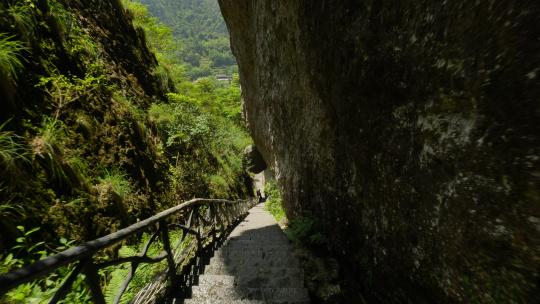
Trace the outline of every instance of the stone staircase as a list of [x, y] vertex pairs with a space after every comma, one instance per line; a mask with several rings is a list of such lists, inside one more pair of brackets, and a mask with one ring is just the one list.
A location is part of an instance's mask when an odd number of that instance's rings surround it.
[[249, 214], [244, 221], [237, 226], [223, 245], [215, 254], [208, 265], [204, 268], [204, 273], [198, 277], [198, 285], [192, 286], [192, 298], [184, 300], [184, 304], [203, 304], [210, 303], [214, 304], [237, 303], [249, 304], [276, 303], [303, 304], [310, 303], [307, 291], [304, 287], [303, 272], [297, 260], [292, 254], [292, 249], [286, 237], [270, 214], [263, 209], [263, 205], [259, 204], [250, 210]]

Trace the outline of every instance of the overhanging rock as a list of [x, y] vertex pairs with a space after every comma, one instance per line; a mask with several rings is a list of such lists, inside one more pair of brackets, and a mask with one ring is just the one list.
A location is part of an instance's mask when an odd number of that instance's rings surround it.
[[244, 166], [248, 172], [256, 174], [263, 171], [268, 167], [257, 147], [253, 145], [249, 145], [244, 150], [244, 155], [243, 160]]

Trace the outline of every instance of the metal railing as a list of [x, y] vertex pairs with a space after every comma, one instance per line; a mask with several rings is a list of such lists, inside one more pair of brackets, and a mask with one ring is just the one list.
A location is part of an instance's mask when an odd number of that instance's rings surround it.
[[[31, 265], [0, 275], [0, 297], [13, 288], [45, 276], [68, 264], [75, 264], [73, 269], [54, 294], [48, 303], [56, 303], [65, 297], [80, 274], [84, 275], [94, 303], [104, 304], [105, 300], [98, 270], [125, 263], [131, 263], [129, 272], [114, 299], [114, 303], [119, 303], [133, 278], [139, 265], [156, 263], [166, 260], [168, 269], [158, 276], [135, 295], [131, 303], [152, 303], [156, 297], [183, 296], [196, 279], [208, 256], [246, 214], [255, 203], [254, 199], [233, 201], [218, 199], [192, 199], [118, 231], [64, 251], [41, 260]], [[138, 255], [102, 261], [104, 254], [98, 255], [100, 251], [135, 235], [154, 229]], [[149, 248], [160, 238], [163, 251], [155, 256], [148, 256]], [[170, 237], [170, 230], [181, 231], [181, 238], [171, 246]], [[187, 245], [185, 240], [188, 235], [194, 236]]]

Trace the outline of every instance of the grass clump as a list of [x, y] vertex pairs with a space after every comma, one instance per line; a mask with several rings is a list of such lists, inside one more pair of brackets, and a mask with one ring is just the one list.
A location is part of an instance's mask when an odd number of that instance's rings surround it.
[[98, 179], [101, 184], [109, 185], [112, 189], [112, 190], [123, 198], [124, 198], [128, 195], [133, 192], [132, 186], [126, 174], [122, 171], [118, 169], [114, 169], [110, 170], [105, 170], [104, 175]]
[[9, 78], [16, 80], [19, 71], [23, 68], [21, 52], [25, 49], [21, 41], [13, 40], [13, 36], [7, 36], [6, 34], [0, 33], [0, 72]]
[[21, 160], [26, 161], [28, 160], [27, 155], [27, 150], [25, 146], [21, 142], [22, 138], [11, 131], [7, 131], [3, 130], [7, 122], [4, 122], [0, 127], [0, 162], [6, 170], [10, 170], [16, 166], [17, 161]]
[[45, 117], [42, 122], [41, 126], [38, 130], [37, 136], [32, 140], [31, 144], [34, 154], [43, 157], [47, 157], [52, 159], [57, 153], [58, 148], [57, 147], [61, 142], [65, 134], [64, 130], [64, 126], [62, 122], [54, 118], [49, 117]]
[[34, 15], [36, 7], [30, 0], [25, 0], [26, 3], [22, 4], [10, 5], [7, 11], [14, 21], [14, 25], [24, 37], [25, 39], [29, 39], [33, 35], [36, 22]]

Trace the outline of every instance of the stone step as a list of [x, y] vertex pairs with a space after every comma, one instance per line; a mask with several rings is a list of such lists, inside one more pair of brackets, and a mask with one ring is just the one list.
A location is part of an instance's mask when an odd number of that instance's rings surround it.
[[261, 300], [232, 300], [234, 301], [228, 300], [217, 300], [217, 301], [213, 299], [186, 299], [188, 300], [184, 300], [183, 304], [267, 304], [268, 302]]
[[285, 275], [268, 278], [269, 277], [251, 277], [253, 278], [229, 275], [219, 275], [207, 274], [199, 276], [199, 278], [197, 286], [203, 287], [216, 286], [231, 288], [235, 288], [239, 286], [243, 287], [256, 288], [268, 287], [269, 288], [304, 288], [303, 280], [303, 276], [296, 272], [293, 276], [285, 276]]
[[276, 233], [277, 232], [271, 232], [269, 233], [246, 233], [228, 237], [227, 241], [232, 242], [240, 240], [273, 240], [286, 241], [288, 242], [286, 235], [280, 232]]
[[299, 267], [299, 263], [297, 259], [293, 256], [287, 254], [271, 255], [258, 255], [243, 254], [243, 253], [238, 256], [217, 256], [211, 259], [208, 266], [236, 267], [240, 266], [255, 267], [266, 267], [264, 268], [273, 267], [288, 267], [292, 268]]
[[[199, 276], [199, 285], [202, 284], [201, 278], [208, 276], [211, 278], [217, 276], [234, 276], [237, 285], [243, 285], [247, 287], [268, 287], [304, 287], [304, 274], [301, 268], [239, 268], [232, 269], [228, 268], [210, 267], [211, 268], [206, 268], [203, 275]], [[204, 280], [208, 280], [206, 277]]]
[[295, 257], [289, 250], [281, 248], [274, 248], [270, 249], [246, 249], [242, 250], [238, 249], [224, 249], [216, 251], [210, 259], [231, 259], [238, 260], [242, 259], [247, 260], [251, 259], [256, 260], [279, 259], [294, 259]]
[[230, 301], [225, 303], [229, 303], [233, 301], [244, 300], [262, 300], [266, 303], [309, 303], [309, 299], [307, 291], [305, 288], [255, 288], [237, 287], [233, 288], [227, 287], [221, 287], [217, 284], [212, 286], [196, 286], [192, 287], [192, 296], [189, 303], [215, 303], [218, 301]]
[[218, 251], [223, 251], [227, 252], [234, 251], [243, 251], [252, 250], [275, 251], [280, 250], [290, 252], [292, 252], [292, 248], [290, 246], [281, 244], [270, 244], [266, 245], [258, 244], [254, 243], [256, 244], [238, 244], [222, 246]]
[[301, 269], [298, 264], [294, 265], [277, 265], [273, 266], [267, 265], [241, 264], [237, 264], [233, 265], [229, 264], [212, 263], [204, 267], [203, 274], [222, 274], [243, 275], [247, 276], [249, 273], [253, 273], [259, 275], [265, 274], [270, 275], [274, 275], [278, 274], [283, 269], [290, 269], [289, 273], [294, 274], [298, 272], [295, 270]]
[[278, 244], [269, 244], [265, 245], [261, 244], [254, 243], [256, 244], [231, 244], [222, 246], [216, 251], [224, 251], [239, 250], [243, 251], [248, 250], [285, 250], [289, 252], [292, 252], [292, 247], [288, 245]]
[[232, 252], [236, 253], [249, 251], [253, 253], [254, 251], [265, 252], [269, 253], [278, 251], [287, 252], [291, 254], [292, 254], [292, 249], [286, 246], [282, 246], [277, 245], [273, 246], [225, 246], [216, 251], [216, 253], [221, 252], [228, 254]]
[[291, 244], [286, 240], [262, 237], [260, 239], [258, 238], [252, 239], [254, 238], [249, 238], [237, 239], [233, 241], [225, 241], [222, 246], [233, 245], [244, 245], [248, 246], [252, 245], [263, 246], [271, 246], [276, 245], [287, 246]]
[[273, 248], [275, 249], [261, 250], [257, 249], [237, 250], [219, 250], [215, 253], [211, 260], [223, 261], [223, 263], [227, 263], [231, 261], [259, 261], [263, 262], [266, 261], [270, 262], [282, 260], [285, 264], [290, 261], [297, 261], [294, 255], [291, 254], [289, 250], [284, 249], [280, 248]]
[[250, 238], [241, 238], [237, 239], [227, 240], [223, 243], [224, 246], [233, 245], [242, 245], [251, 246], [255, 245], [260, 246], [268, 246], [275, 245], [290, 246], [290, 244], [287, 238], [278, 238], [266, 237], [262, 236], [264, 237]]
[[262, 204], [250, 209], [248, 216], [234, 230], [223, 244], [213, 255], [208, 265], [204, 267], [204, 273], [198, 277], [196, 286], [192, 286], [192, 299], [187, 299], [182, 303], [191, 304], [286, 304], [310, 304], [307, 291], [304, 287], [304, 274], [297, 259], [292, 254], [293, 250], [292, 246], [270, 214], [263, 209]]

